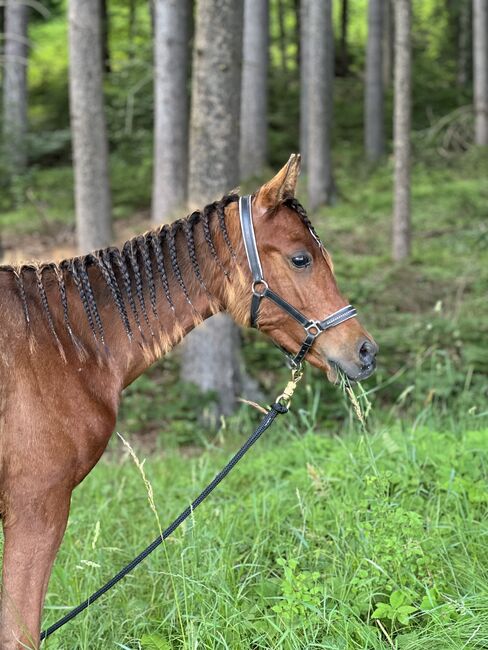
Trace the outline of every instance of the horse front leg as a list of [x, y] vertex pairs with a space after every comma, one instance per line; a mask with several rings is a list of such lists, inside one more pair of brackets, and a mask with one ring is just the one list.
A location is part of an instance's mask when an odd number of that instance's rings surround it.
[[28, 493], [10, 493], [4, 519], [4, 541], [3, 576], [0, 615], [0, 650], [39, 649], [39, 640], [42, 608], [53, 563], [65, 530], [69, 511], [71, 489], [64, 487], [51, 488], [47, 493], [37, 492], [34, 477]]

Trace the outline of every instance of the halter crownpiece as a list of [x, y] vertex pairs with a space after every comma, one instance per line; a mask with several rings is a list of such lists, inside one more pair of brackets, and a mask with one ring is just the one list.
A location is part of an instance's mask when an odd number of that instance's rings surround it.
[[[252, 197], [248, 195], [239, 198], [239, 209], [241, 229], [248, 262], [252, 277], [251, 326], [257, 328], [257, 322], [262, 298], [268, 298], [294, 319], [301, 324], [305, 331], [305, 338], [298, 353], [293, 357], [286, 353], [293, 366], [299, 366], [316, 339], [321, 333], [346, 321], [357, 316], [357, 311], [352, 305], [348, 305], [338, 310], [321, 321], [308, 318], [271, 289], [265, 280], [258, 251], [252, 217]], [[316, 235], [312, 233], [320, 246], [321, 244]]]

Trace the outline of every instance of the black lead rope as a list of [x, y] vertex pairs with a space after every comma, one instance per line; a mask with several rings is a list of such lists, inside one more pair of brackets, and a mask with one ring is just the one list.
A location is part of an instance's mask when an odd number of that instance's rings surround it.
[[284, 392], [271, 407], [261, 421], [259, 425], [228, 463], [205, 488], [195, 500], [165, 529], [163, 533], [159, 536], [137, 556], [104, 585], [76, 607], [40, 634], [41, 641], [70, 621], [96, 601], [134, 569], [180, 526], [191, 514], [211, 493], [230, 472], [239, 461], [269, 427], [278, 415], [287, 412], [293, 389], [299, 378], [290, 381]]

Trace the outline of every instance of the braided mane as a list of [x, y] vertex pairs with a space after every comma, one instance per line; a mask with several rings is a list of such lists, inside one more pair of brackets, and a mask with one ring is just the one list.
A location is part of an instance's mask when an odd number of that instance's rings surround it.
[[[167, 302], [173, 313], [175, 309], [168, 278], [168, 269], [172, 271], [178, 287], [183, 293], [187, 302], [192, 304], [178, 258], [176, 239], [178, 232], [183, 235], [191, 268], [200, 286], [208, 293], [199, 265], [194, 238], [194, 227], [201, 223], [206, 244], [213, 260], [228, 279], [229, 274], [217, 252], [212, 235], [211, 223], [214, 219], [232, 258], [236, 256], [228, 232], [225, 219], [225, 210], [228, 205], [238, 201], [239, 195], [232, 193], [215, 202], [208, 205], [201, 211], [196, 211], [170, 225], [164, 225], [128, 240], [121, 248], [109, 247], [85, 255], [64, 260], [58, 264], [50, 263], [40, 265], [0, 266], [0, 270], [9, 272], [13, 274], [26, 325], [32, 329], [32, 318], [24, 282], [24, 275], [26, 271], [35, 272], [35, 283], [41, 307], [56, 345], [65, 356], [55, 326], [44, 283], [43, 272], [52, 271], [58, 287], [60, 304], [62, 309], [64, 326], [72, 342], [79, 351], [82, 347], [73, 333], [67, 296], [66, 279], [71, 278], [79, 296], [91, 332], [96, 342], [105, 345], [105, 331], [88, 273], [90, 266], [98, 269], [114, 303], [128, 338], [132, 340], [134, 335], [129, 316], [129, 309], [139, 333], [143, 336], [143, 321], [152, 335], [152, 331], [148, 311], [149, 307], [157, 320], [156, 285], [160, 283]], [[283, 203], [293, 209], [316, 238], [316, 233], [304, 209], [296, 199], [288, 199]], [[149, 296], [149, 306], [145, 303]]]

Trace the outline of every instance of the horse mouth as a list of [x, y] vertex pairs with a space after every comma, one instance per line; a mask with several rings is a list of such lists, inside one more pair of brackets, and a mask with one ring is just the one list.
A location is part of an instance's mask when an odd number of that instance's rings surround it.
[[358, 367], [354, 364], [342, 363], [336, 360], [330, 360], [330, 365], [333, 370], [333, 377], [328, 376], [333, 383], [337, 383], [341, 375], [346, 377], [348, 381], [354, 383], [362, 381], [370, 377], [376, 369], [376, 361], [374, 360], [370, 363]]

